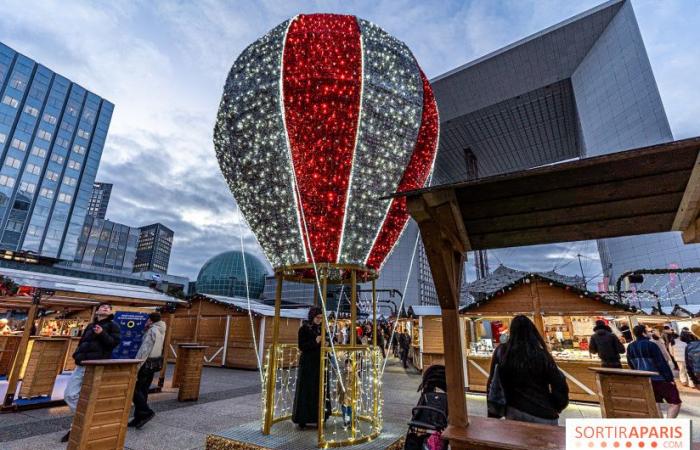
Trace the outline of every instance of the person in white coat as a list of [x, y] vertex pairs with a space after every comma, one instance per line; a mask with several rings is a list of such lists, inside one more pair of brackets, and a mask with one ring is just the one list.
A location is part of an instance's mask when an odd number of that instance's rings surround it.
[[161, 316], [159, 312], [154, 312], [150, 314], [146, 324], [146, 330], [139, 350], [135, 358], [141, 360], [134, 392], [133, 396], [134, 408], [134, 418], [130, 421], [128, 425], [140, 429], [155, 416], [155, 412], [148, 406], [148, 392], [155, 374], [159, 372], [163, 365], [163, 353], [164, 341], [166, 330], [166, 324], [161, 320]]

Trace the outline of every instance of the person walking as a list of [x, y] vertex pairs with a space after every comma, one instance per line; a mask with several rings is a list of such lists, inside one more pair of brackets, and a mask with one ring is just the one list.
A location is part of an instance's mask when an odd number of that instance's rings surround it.
[[400, 356], [404, 369], [408, 369], [408, 358], [411, 342], [411, 338], [406, 328], [403, 333], [399, 337]]
[[508, 341], [497, 347], [492, 358], [490, 374], [487, 384], [488, 391], [492, 388], [493, 374], [498, 370], [498, 380], [502, 386], [506, 402], [505, 419], [527, 422], [557, 425], [560, 412], [569, 404], [569, 390], [565, 377], [558, 368], [543, 339], [530, 319], [520, 314], [511, 321]]
[[688, 372], [689, 381], [693, 383], [696, 389], [700, 388], [700, 340], [695, 333], [696, 329], [694, 327], [692, 332], [687, 332], [681, 337], [687, 345], [684, 358], [686, 371]]
[[666, 360], [669, 365], [673, 369], [674, 365], [670, 355], [665, 343], [659, 335], [658, 331], [654, 329], [651, 329], [650, 334], [651, 341], [658, 346], [662, 354], [664, 359]]
[[681, 408], [681, 399], [670, 367], [659, 346], [650, 337], [651, 333], [645, 326], [640, 324], [633, 327], [633, 333], [636, 340], [627, 347], [627, 360], [630, 368], [637, 370], [644, 370], [658, 373], [650, 377], [656, 401], [660, 406], [664, 401], [669, 404], [667, 412], [667, 418], [676, 418]]
[[597, 320], [593, 330], [594, 332], [590, 339], [589, 346], [589, 353], [598, 355], [602, 363], [602, 367], [613, 368], [622, 368], [621, 359], [620, 355], [625, 353], [624, 345], [620, 341], [618, 337], [613, 333], [611, 328], [602, 320]]
[[163, 349], [166, 331], [166, 324], [161, 319], [161, 315], [158, 311], [149, 314], [145, 327], [146, 330], [141, 344], [135, 358], [143, 360], [140, 364], [133, 396], [134, 410], [134, 417], [127, 425], [140, 429], [155, 416], [155, 412], [148, 406], [148, 393], [155, 374], [161, 371], [163, 364]]
[[689, 342], [694, 341], [694, 336], [688, 331], [682, 331], [680, 337], [674, 340], [674, 344], [672, 346], [672, 350], [674, 358], [678, 364], [679, 376], [680, 381], [684, 386], [695, 387], [693, 380], [689, 376], [686, 364], [686, 350]]
[[[94, 320], [84, 330], [78, 346], [72, 356], [76, 365], [67, 383], [64, 394], [64, 399], [71, 412], [75, 413], [80, 395], [85, 369], [81, 362], [91, 360], [110, 359], [113, 351], [119, 344], [121, 340], [119, 326], [113, 321], [112, 306], [107, 303], [100, 303], [97, 307]], [[61, 442], [68, 442], [70, 435], [70, 431], [62, 437]]]

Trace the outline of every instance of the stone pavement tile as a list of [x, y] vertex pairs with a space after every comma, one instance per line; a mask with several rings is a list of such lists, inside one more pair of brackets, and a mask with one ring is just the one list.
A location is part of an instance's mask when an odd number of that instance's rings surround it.
[[33, 417], [24, 413], [20, 412], [16, 412], [14, 413], [6, 413], [0, 414], [0, 436], [2, 433], [2, 428], [6, 427], [29, 422], [36, 421], [41, 419]]
[[[209, 433], [233, 427], [242, 422], [248, 422], [256, 419], [260, 417], [259, 407], [253, 407], [244, 405], [233, 412], [223, 413], [209, 404], [205, 406], [194, 406], [158, 413], [151, 423], [156, 424], [161, 424], [186, 430], [196, 431], [202, 433]], [[223, 402], [233, 402], [233, 400], [227, 400]], [[149, 423], [144, 430], [152, 424]]]
[[140, 430], [129, 428], [126, 438], [125, 446], [132, 449], [143, 450], [187, 450], [205, 445], [205, 442], [207, 434], [179, 428], [158, 423], [156, 427], [153, 421]]
[[48, 433], [8, 442], [3, 442], [0, 446], [3, 450], [64, 450], [67, 444], [59, 442], [61, 438], [65, 433], [67, 431], [60, 431], [56, 432]]
[[45, 408], [28, 410], [21, 412], [27, 416], [40, 419], [52, 419], [62, 417], [66, 417], [72, 415], [69, 408], [66, 406], [55, 406], [57, 407]]

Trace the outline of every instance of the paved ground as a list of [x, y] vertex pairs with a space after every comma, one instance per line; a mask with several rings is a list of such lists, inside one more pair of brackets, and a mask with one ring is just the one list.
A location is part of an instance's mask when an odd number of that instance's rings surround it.
[[[260, 380], [257, 372], [215, 368], [204, 368], [200, 399], [193, 403], [177, 403], [175, 390], [152, 395], [153, 402], [152, 407], [157, 413], [155, 418], [141, 430], [129, 429], [125, 448], [135, 450], [158, 450], [199, 449], [204, 448], [206, 436], [211, 433], [218, 432], [258, 419], [260, 415]], [[66, 448], [58, 441], [70, 426], [71, 420], [67, 406], [0, 415], [0, 450], [53, 450]], [[388, 366], [384, 381], [385, 417], [387, 421], [407, 422], [418, 398], [416, 390], [421, 378], [414, 370], [406, 371], [393, 363]], [[681, 392], [685, 402], [681, 416], [697, 419], [696, 425], [700, 425], [700, 392], [687, 390]], [[600, 417], [598, 406], [578, 405], [570, 405], [562, 414], [562, 418]], [[469, 415], [486, 415], [485, 397], [478, 395], [468, 395]], [[694, 438], [700, 441], [700, 429]]]

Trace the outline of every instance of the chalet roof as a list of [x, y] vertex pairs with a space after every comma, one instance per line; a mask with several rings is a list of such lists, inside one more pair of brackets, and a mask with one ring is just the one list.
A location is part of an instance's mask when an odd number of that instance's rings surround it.
[[441, 310], [440, 306], [426, 305], [411, 305], [408, 312], [409, 317], [430, 316], [441, 316]]
[[536, 275], [540, 278], [573, 287], [582, 288], [583, 284], [582, 278], [577, 276], [569, 276], [557, 273], [553, 271], [533, 273], [521, 271], [501, 265], [487, 276], [466, 285], [466, 291], [473, 295], [478, 294], [484, 294], [488, 295], [493, 294], [529, 276]]
[[185, 304], [185, 302], [146, 286], [133, 285], [52, 274], [5, 268], [0, 268], [0, 274], [9, 278], [17, 285], [56, 291], [119, 297], [142, 300], [159, 304], [174, 303]]
[[[230, 297], [208, 294], [199, 294], [194, 298], [201, 298], [211, 302], [234, 308], [242, 312], [248, 311], [250, 306], [250, 310], [255, 314], [267, 317], [274, 317], [275, 313], [274, 306], [263, 304], [255, 300], [238, 297]], [[303, 319], [307, 319], [309, 307], [292, 309], [288, 308], [281, 309], [280, 313], [280, 317], [284, 318]]]

